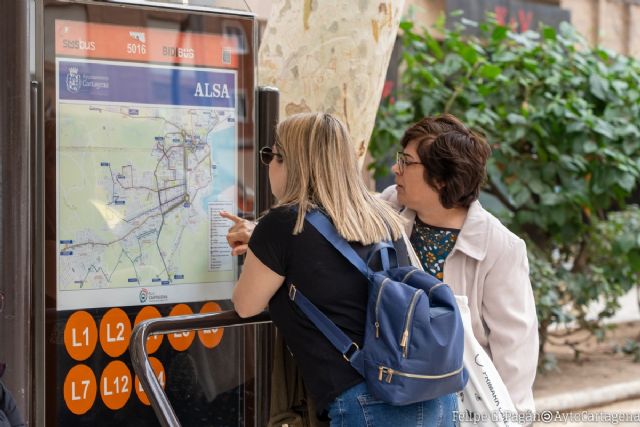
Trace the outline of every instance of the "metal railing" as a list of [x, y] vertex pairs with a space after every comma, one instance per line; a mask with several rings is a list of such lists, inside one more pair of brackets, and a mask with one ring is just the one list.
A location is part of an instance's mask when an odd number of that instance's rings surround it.
[[241, 318], [234, 310], [215, 313], [186, 315], [151, 319], [140, 322], [133, 330], [130, 343], [130, 354], [134, 369], [139, 378], [145, 392], [158, 419], [163, 427], [180, 427], [181, 425], [171, 405], [163, 388], [156, 377], [149, 360], [146, 348], [147, 339], [154, 335], [188, 331], [271, 323], [269, 313], [264, 312], [250, 318]]

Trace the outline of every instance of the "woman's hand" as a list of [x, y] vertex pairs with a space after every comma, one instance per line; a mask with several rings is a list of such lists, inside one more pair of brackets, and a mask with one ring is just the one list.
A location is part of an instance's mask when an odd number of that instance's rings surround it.
[[220, 211], [220, 216], [227, 219], [231, 220], [234, 224], [230, 227], [226, 236], [227, 241], [232, 250], [231, 252], [233, 256], [241, 255], [246, 253], [248, 248], [248, 243], [256, 224], [255, 223], [241, 218], [225, 211]]

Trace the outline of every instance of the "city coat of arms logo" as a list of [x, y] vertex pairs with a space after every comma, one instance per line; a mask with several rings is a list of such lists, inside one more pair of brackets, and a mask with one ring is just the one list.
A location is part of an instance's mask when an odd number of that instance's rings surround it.
[[144, 303], [147, 302], [149, 294], [149, 291], [145, 288], [144, 288], [140, 291], [139, 296], [140, 303]]
[[81, 76], [78, 72], [78, 67], [70, 67], [67, 74], [66, 79], [66, 86], [68, 91], [75, 93], [79, 92], [81, 85]]

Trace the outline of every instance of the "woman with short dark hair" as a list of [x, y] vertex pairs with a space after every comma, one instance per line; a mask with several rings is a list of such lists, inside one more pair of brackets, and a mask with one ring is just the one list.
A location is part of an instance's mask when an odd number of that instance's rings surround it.
[[[449, 209], [457, 207], [467, 208], [477, 199], [486, 174], [485, 170], [487, 160], [491, 153], [490, 147], [484, 139], [469, 130], [457, 119], [451, 115], [443, 115], [436, 117], [427, 117], [416, 123], [406, 131], [401, 140], [401, 144], [404, 150], [410, 144], [415, 144], [418, 159], [424, 167], [422, 172], [425, 182], [438, 191], [440, 202], [444, 208]], [[399, 156], [406, 157], [403, 151]]]
[[441, 116], [424, 118], [409, 128], [401, 140], [403, 150], [399, 152], [393, 170], [396, 176], [396, 185], [385, 190], [381, 196], [396, 206], [407, 220], [407, 234], [425, 270], [451, 286], [455, 294], [468, 296], [474, 336], [491, 357], [507, 388], [518, 411], [534, 410], [532, 387], [535, 378], [538, 355], [537, 317], [529, 273], [525, 243], [482, 207], [478, 200], [479, 193], [486, 176], [486, 163], [491, 151], [485, 139], [470, 130], [454, 116], [446, 114]]

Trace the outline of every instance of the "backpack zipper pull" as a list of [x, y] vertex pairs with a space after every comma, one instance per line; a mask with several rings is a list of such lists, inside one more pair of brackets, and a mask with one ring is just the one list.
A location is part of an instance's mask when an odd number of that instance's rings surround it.
[[405, 329], [403, 333], [401, 341], [400, 346], [403, 350], [403, 355], [406, 359], [407, 350], [407, 346], [409, 333], [408, 329]]
[[380, 325], [378, 321], [376, 321], [375, 324], [375, 332], [376, 330], [375, 334], [376, 338], [379, 338], [379, 333]]
[[382, 381], [383, 377], [383, 375], [385, 368], [383, 366], [379, 366], [379, 371], [378, 380], [381, 381]]
[[386, 382], [389, 383], [390, 383], [393, 375], [394, 370], [390, 368], [388, 368], [387, 373]]

